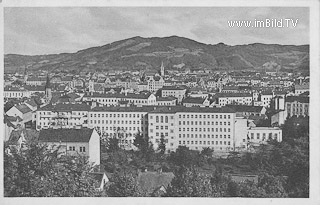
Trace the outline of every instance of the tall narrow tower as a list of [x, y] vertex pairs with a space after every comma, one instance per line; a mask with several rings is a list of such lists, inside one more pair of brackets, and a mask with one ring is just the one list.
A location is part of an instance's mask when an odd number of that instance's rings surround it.
[[160, 74], [163, 78], [164, 75], [164, 71], [163, 60], [161, 64]]
[[47, 76], [45, 88], [45, 93], [46, 103], [49, 103], [51, 101], [52, 97], [52, 92], [50, 82], [49, 76], [47, 73]]
[[24, 75], [24, 83], [26, 84], [28, 77], [27, 66], [25, 66]]

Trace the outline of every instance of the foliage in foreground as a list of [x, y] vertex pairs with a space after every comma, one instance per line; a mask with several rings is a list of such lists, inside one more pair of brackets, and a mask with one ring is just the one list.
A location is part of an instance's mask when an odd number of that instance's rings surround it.
[[19, 151], [19, 150], [5, 146], [4, 159], [4, 196], [13, 197], [70, 197], [91, 196], [95, 196], [100, 193], [97, 193], [94, 186], [96, 182], [89, 174], [89, 171], [93, 168], [88, 163], [87, 159], [80, 157], [58, 157], [58, 151], [49, 150], [45, 145], [35, 144], [29, 144]]

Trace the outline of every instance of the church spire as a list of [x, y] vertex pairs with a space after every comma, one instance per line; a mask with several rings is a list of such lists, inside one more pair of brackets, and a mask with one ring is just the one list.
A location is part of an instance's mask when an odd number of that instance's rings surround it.
[[162, 60], [161, 66], [160, 73], [163, 78], [164, 75], [164, 69], [163, 62]]
[[27, 66], [25, 66], [24, 75], [24, 82], [25, 84], [28, 78]]
[[48, 73], [47, 76], [45, 88], [47, 89], [50, 88], [50, 79]]

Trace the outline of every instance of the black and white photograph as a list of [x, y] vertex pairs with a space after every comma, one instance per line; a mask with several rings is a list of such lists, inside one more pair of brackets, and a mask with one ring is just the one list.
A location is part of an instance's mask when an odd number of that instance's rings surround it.
[[[203, 203], [215, 203], [215, 199], [227, 199], [231, 203], [260, 203], [260, 201], [242, 201], [252, 198], [268, 203], [319, 204], [319, 107], [319, 1], [282, 1], [271, 4], [229, 3], [185, 4], [181, 1], [173, 2], [164, 1], [148, 3], [140, 1], [123, 3], [93, 4], [93, 0], [82, 4], [46, 4], [40, 1], [29, 4], [23, 1], [1, 1], [3, 31], [2, 36], [3, 46], [1, 54], [3, 111], [2, 140], [2, 204], [25, 204], [24, 200], [41, 198], [44, 202], [70, 198], [77, 199], [77, 204], [87, 204], [99, 197], [99, 204], [122, 202], [128, 196], [133, 204], [160, 203], [164, 200], [179, 203], [195, 203], [201, 197], [207, 199]], [[296, 198], [289, 203], [278, 198]]]

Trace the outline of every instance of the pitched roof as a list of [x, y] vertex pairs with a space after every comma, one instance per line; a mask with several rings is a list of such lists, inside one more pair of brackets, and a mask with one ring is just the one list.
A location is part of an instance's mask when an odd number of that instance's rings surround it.
[[29, 112], [33, 112], [32, 111], [27, 105], [23, 104], [19, 105], [17, 105], [16, 108], [21, 112], [24, 114]]
[[25, 88], [16, 86], [5, 86], [4, 89], [4, 91], [26, 91]]
[[34, 98], [32, 98], [26, 102], [25, 103], [33, 107], [37, 107], [39, 105], [35, 102]]
[[91, 94], [85, 94], [84, 98], [85, 97], [92, 98], [98, 97], [96, 98], [118, 98], [135, 99], [147, 99], [149, 98], [151, 94], [150, 93], [144, 94], [143, 93], [141, 94], [129, 93], [125, 94], [113, 93], [93, 93]]
[[189, 97], [184, 99], [183, 99], [182, 103], [186, 103], [199, 104], [203, 104], [205, 100], [205, 98], [197, 97]]
[[[235, 111], [229, 108], [225, 107], [220, 108], [208, 107], [194, 107], [176, 106], [156, 106], [158, 107], [154, 107], [155, 108], [148, 113], [186, 113], [190, 112], [197, 113], [235, 113]], [[151, 106], [149, 107], [153, 107], [154, 106]]]
[[296, 101], [302, 103], [309, 103], [309, 97], [301, 96], [289, 96], [286, 98], [286, 102], [292, 102]]
[[39, 136], [39, 141], [42, 142], [89, 142], [90, 139], [94, 129], [84, 128], [80, 129], [44, 129], [40, 131]]
[[256, 106], [240, 105], [226, 105], [226, 107], [228, 107], [236, 111], [237, 112], [261, 112], [261, 111], [263, 108], [263, 106]]
[[166, 97], [158, 97], [157, 96], [156, 101], [172, 101], [177, 99], [177, 98], [170, 96]]
[[174, 174], [171, 172], [164, 172], [160, 173], [156, 172], [142, 172], [144, 173], [139, 173], [137, 180], [140, 187], [141, 188], [149, 193], [153, 192], [156, 189], [162, 186], [163, 186], [166, 188], [171, 182], [174, 177]]
[[50, 104], [38, 109], [38, 111], [88, 111], [90, 110], [90, 106], [85, 104], [75, 103], [59, 103], [55, 105], [52, 105]]
[[215, 98], [227, 97], [231, 98], [232, 97], [252, 97], [252, 94], [248, 93], [217, 93], [215, 96]]
[[185, 86], [164, 86], [163, 85], [162, 90], [185, 90], [188, 88]]
[[31, 76], [27, 78], [27, 81], [44, 81], [45, 83], [46, 79], [46, 78], [34, 76]]

